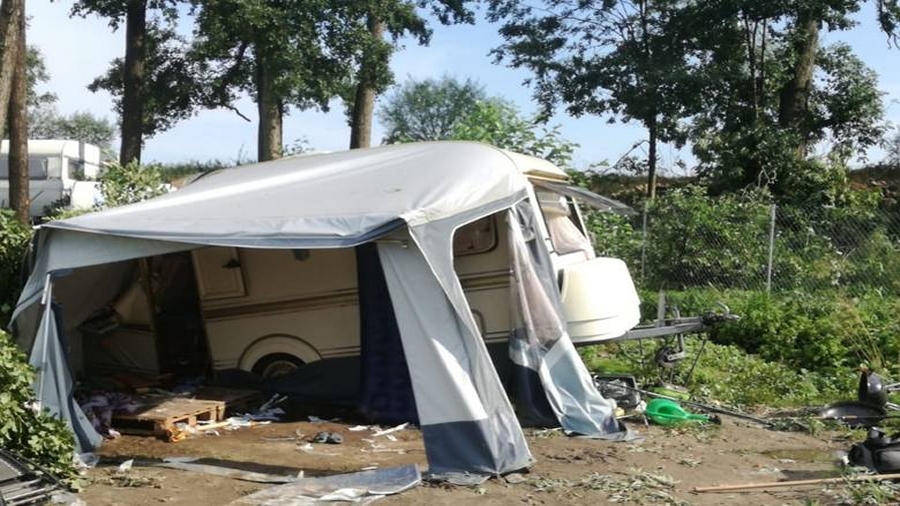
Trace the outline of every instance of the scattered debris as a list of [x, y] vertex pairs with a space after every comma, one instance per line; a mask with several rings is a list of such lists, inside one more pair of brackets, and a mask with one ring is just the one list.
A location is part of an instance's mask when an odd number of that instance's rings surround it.
[[74, 464], [76, 469], [81, 470], [91, 469], [95, 467], [99, 462], [100, 458], [97, 454], [93, 453], [83, 453], [79, 454], [75, 454], [73, 457]]
[[134, 459], [129, 459], [122, 463], [118, 466], [117, 471], [120, 473], [125, 473], [129, 471], [133, 466], [134, 462]]
[[687, 467], [694, 468], [700, 465], [702, 462], [701, 460], [688, 458], [681, 458], [678, 463]]
[[0, 504], [7, 505], [42, 503], [48, 499], [59, 488], [59, 484], [54, 477], [40, 470], [38, 466], [4, 449], [0, 449]]
[[382, 430], [377, 432], [373, 434], [373, 437], [377, 437], [386, 435], [406, 429], [409, 425], [408, 422], [396, 426], [389, 429]]
[[146, 464], [156, 467], [160, 467], [216, 475], [239, 480], [263, 483], [272, 483], [276, 484], [296, 482], [304, 477], [304, 472], [300, 469], [296, 475], [280, 475], [248, 471], [219, 465], [215, 465], [198, 462], [203, 459], [191, 457], [166, 458], [161, 462], [153, 462]]
[[337, 456], [342, 454], [335, 452], [326, 452], [315, 450], [311, 442], [306, 444], [297, 446], [297, 449], [305, 452], [312, 455], [327, 456]]
[[296, 482], [269, 488], [241, 498], [231, 503], [232, 505], [281, 506], [303, 505], [329, 501], [346, 501], [366, 503], [384, 496], [396, 494], [414, 487], [421, 483], [421, 476], [417, 467], [412, 465], [323, 477], [301, 479]]
[[516, 484], [523, 483], [528, 481], [527, 477], [520, 473], [511, 473], [504, 476], [505, 481], [510, 484]]
[[320, 431], [312, 438], [311, 442], [315, 443], [338, 444], [343, 443], [343, 437], [338, 433], [334, 432]]
[[784, 481], [765, 483], [757, 483], [730, 485], [723, 485], [704, 487], [694, 487], [693, 492], [725, 492], [745, 490], [815, 485], [831, 483], [841, 483], [867, 481], [872, 482], [900, 479], [900, 473], [893, 474], [873, 475], [862, 475], [832, 478], [813, 479], [805, 480]]
[[606, 492], [608, 496], [607, 501], [613, 503], [642, 503], [644, 498], [657, 499], [665, 498], [664, 502], [671, 504], [687, 504], [672, 497], [666, 490], [672, 490], [678, 482], [669, 476], [634, 470], [633, 474], [618, 478], [608, 475], [594, 472], [579, 480], [555, 479], [540, 477], [528, 482], [539, 492], [557, 492], [561, 490], [582, 489], [598, 490]]

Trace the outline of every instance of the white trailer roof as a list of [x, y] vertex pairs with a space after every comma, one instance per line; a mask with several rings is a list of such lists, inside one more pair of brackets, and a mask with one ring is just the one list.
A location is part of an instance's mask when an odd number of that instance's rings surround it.
[[485, 144], [469, 142], [431, 142], [388, 146], [325, 154], [306, 155], [216, 171], [203, 176], [176, 192], [144, 202], [50, 223], [46, 227], [179, 242], [268, 247], [287, 247], [300, 241], [310, 247], [319, 240], [322, 246], [343, 246], [364, 242], [404, 222], [412, 226], [467, 212], [525, 191], [527, 172], [564, 180], [565, 173], [546, 161], [505, 151]]

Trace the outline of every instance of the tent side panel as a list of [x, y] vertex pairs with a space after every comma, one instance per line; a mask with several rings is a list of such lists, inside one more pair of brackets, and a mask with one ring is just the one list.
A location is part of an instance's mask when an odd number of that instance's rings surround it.
[[518, 365], [533, 370], [539, 375], [548, 401], [564, 430], [583, 435], [613, 439], [626, 438], [630, 436], [614, 416], [615, 403], [603, 398], [593, 385], [590, 375], [569, 338], [557, 287], [552, 276], [553, 271], [545, 244], [534, 233], [535, 217], [530, 206], [524, 203], [510, 209], [509, 232], [514, 282], [512, 289], [515, 329], [511, 334], [510, 357]]
[[44, 310], [29, 362], [37, 371], [34, 388], [38, 400], [41, 406], [67, 423], [74, 434], [77, 447], [80, 452], [92, 451], [100, 446], [103, 438], [93, 427], [72, 396], [73, 384], [65, 349], [61, 340], [59, 321], [61, 320], [58, 307], [54, 305], [46, 305]]
[[[391, 243], [379, 243], [379, 252], [397, 319], [410, 374], [425, 442], [430, 473], [468, 472], [473, 473], [500, 474], [527, 467], [533, 460], [511, 407], [497, 402], [496, 392], [483, 392], [475, 378], [481, 371], [472, 370], [490, 360], [480, 336], [471, 334], [467, 325], [462, 324], [420, 250], [410, 241], [407, 246]], [[494, 372], [495, 387], [503, 391]]]

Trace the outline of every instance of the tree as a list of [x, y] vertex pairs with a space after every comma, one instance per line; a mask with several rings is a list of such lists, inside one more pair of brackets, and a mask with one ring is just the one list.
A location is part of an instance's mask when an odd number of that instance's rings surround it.
[[350, 107], [350, 124], [351, 128], [350, 143], [350, 149], [362, 148], [371, 146], [371, 139], [372, 119], [376, 94], [383, 88], [383, 83], [390, 74], [386, 66], [390, 56], [390, 49], [383, 42], [384, 23], [379, 15], [370, 12], [367, 16], [367, 25], [370, 37], [369, 45], [360, 51], [360, 60], [354, 99]]
[[[883, 109], [875, 75], [844, 44], [821, 48], [804, 17], [813, 16], [835, 31], [850, 26], [846, 15], [860, 2], [830, 6], [811, 2], [755, 2], [735, 0], [730, 2], [693, 4], [680, 11], [672, 25], [672, 33], [697, 34], [689, 40], [687, 51], [698, 81], [705, 83], [699, 111], [692, 119], [691, 137], [694, 153], [700, 161], [700, 173], [708, 177], [717, 191], [741, 188], [748, 185], [769, 186], [778, 195], [790, 196], [794, 192], [788, 182], [806, 179], [833, 180], [830, 176], [822, 177], [814, 172], [842, 169], [851, 154], [860, 154], [879, 141], [884, 131]], [[826, 140], [831, 142], [830, 165], [806, 160], [810, 146]], [[811, 67], [806, 59], [811, 53], [814, 58]]]
[[[351, 130], [350, 148], [369, 147], [371, 143], [371, 131], [375, 97], [382, 92], [394, 79], [389, 67], [389, 61], [395, 47], [387, 43], [383, 38], [385, 30], [395, 41], [406, 33], [415, 37], [420, 45], [429, 43], [431, 32], [423, 18], [419, 15], [413, 2], [402, 0], [370, 2], [366, 16], [366, 23], [369, 37], [368, 41], [359, 52], [355, 91], [355, 95], [348, 105]], [[470, 0], [435, 0], [417, 2], [422, 7], [430, 5], [432, 14], [443, 24], [456, 23], [474, 23], [474, 13], [464, 5]]]
[[446, 140], [466, 140], [482, 142], [506, 149], [546, 159], [561, 167], [570, 168], [571, 156], [576, 145], [562, 138], [558, 126], [547, 127], [539, 116], [524, 118], [515, 106], [501, 98], [488, 96], [483, 87], [468, 78], [463, 84], [451, 77], [445, 77], [440, 80], [408, 81], [391, 95], [378, 113], [389, 128], [389, 136], [384, 142], [393, 143]]
[[[199, 65], [188, 56], [188, 41], [176, 34], [173, 26], [165, 26], [157, 22], [150, 22], [144, 38], [144, 74], [141, 111], [142, 115], [141, 132], [144, 139], [169, 129], [176, 123], [193, 115], [200, 105]], [[105, 90], [113, 96], [117, 112], [124, 118], [126, 101], [125, 96], [126, 59], [118, 58], [111, 62], [107, 73], [94, 79], [87, 87], [92, 91]], [[85, 116], [70, 118], [69, 122], [84, 125]]]
[[[19, 20], [24, 14], [24, 0], [3, 0], [0, 6], [0, 134], [2, 134], [7, 125], [8, 106], [13, 83], [19, 45], [18, 40], [20, 35]], [[0, 139], [5, 136], [0, 135]]]
[[12, 88], [8, 104], [9, 110], [9, 191], [10, 207], [15, 211], [17, 219], [24, 224], [28, 224], [30, 220], [30, 205], [28, 155], [28, 134], [27, 111], [28, 88], [25, 9], [25, 2], [21, 0], [21, 10], [17, 21], [19, 33], [15, 55], [15, 63], [13, 71]]
[[50, 77], [46, 69], [42, 55], [37, 48], [29, 47], [27, 53], [27, 101], [28, 113], [27, 118], [29, 139], [73, 139], [97, 145], [106, 150], [112, 150], [112, 142], [115, 136], [115, 127], [107, 119], [97, 117], [86, 111], [63, 115], [58, 112], [55, 106], [57, 98], [53, 93], [38, 91], [39, 85], [48, 81]]
[[884, 161], [881, 163], [900, 169], [900, 128], [888, 139], [886, 146], [886, 155]]
[[53, 103], [57, 100], [55, 94], [48, 92], [41, 93], [37, 91], [39, 85], [48, 81], [50, 77], [47, 71], [43, 56], [38, 48], [31, 46], [27, 48], [26, 60], [27, 80], [27, 99], [28, 107], [34, 110]]
[[692, 86], [682, 39], [668, 32], [667, 27], [679, 4], [673, 1], [627, 0], [548, 0], [537, 5], [511, 0], [490, 0], [489, 19], [502, 22], [500, 33], [506, 41], [492, 52], [499, 62], [530, 70], [534, 77], [525, 82], [534, 85], [534, 96], [548, 114], [561, 104], [574, 116], [590, 114], [640, 122], [647, 129], [649, 150], [647, 194], [652, 198], [656, 188], [656, 154], [658, 141], [684, 142], [684, 133], [679, 127], [679, 120], [690, 115], [696, 109], [696, 90]]
[[124, 22], [126, 45], [123, 65], [121, 107], [121, 134], [120, 163], [125, 164], [131, 161], [140, 162], [143, 142], [144, 109], [146, 72], [145, 62], [148, 30], [147, 13], [151, 10], [159, 13], [171, 23], [177, 16], [176, 0], [80, 0], [72, 6], [72, 14], [84, 16], [94, 14], [108, 18], [110, 26], [116, 31]]
[[572, 153], [577, 145], [562, 138], [558, 126], [548, 127], [538, 118], [523, 118], [515, 106], [498, 98], [493, 98], [488, 100], [479, 102], [454, 125], [449, 138], [455, 140], [467, 140], [483, 142], [505, 149], [545, 159], [565, 169], [572, 169], [571, 164]]
[[59, 115], [54, 108], [44, 108], [38, 124], [29, 123], [29, 137], [33, 139], [72, 139], [96, 145], [107, 151], [112, 150], [112, 143], [115, 137], [115, 126], [105, 118], [100, 118], [87, 111], [77, 112], [67, 115]]
[[372, 38], [363, 20], [368, 8], [367, 2], [335, 2], [324, 0], [309, 0], [301, 2], [272, 2], [261, 0], [207, 0], [196, 15], [195, 38], [191, 56], [203, 69], [203, 103], [210, 107], [225, 107], [236, 111], [234, 101], [243, 93], [249, 93], [256, 102], [259, 119], [258, 134], [258, 157], [260, 161], [282, 157], [282, 129], [283, 117], [290, 108], [328, 110], [331, 99], [348, 96], [355, 70], [354, 64], [361, 48]]
[[379, 110], [378, 115], [388, 132], [384, 142], [389, 143], [443, 140], [452, 138], [457, 124], [476, 109], [479, 103], [489, 99], [483, 87], [470, 79], [462, 83], [452, 77], [446, 76], [438, 80], [408, 81], [389, 95], [386, 102]]

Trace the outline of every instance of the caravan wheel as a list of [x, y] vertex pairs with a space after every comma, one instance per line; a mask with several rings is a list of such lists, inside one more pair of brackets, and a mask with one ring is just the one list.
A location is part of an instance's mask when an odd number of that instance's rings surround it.
[[273, 378], [285, 375], [304, 365], [303, 361], [292, 355], [284, 353], [274, 353], [265, 356], [258, 360], [252, 368], [253, 372], [265, 378]]

